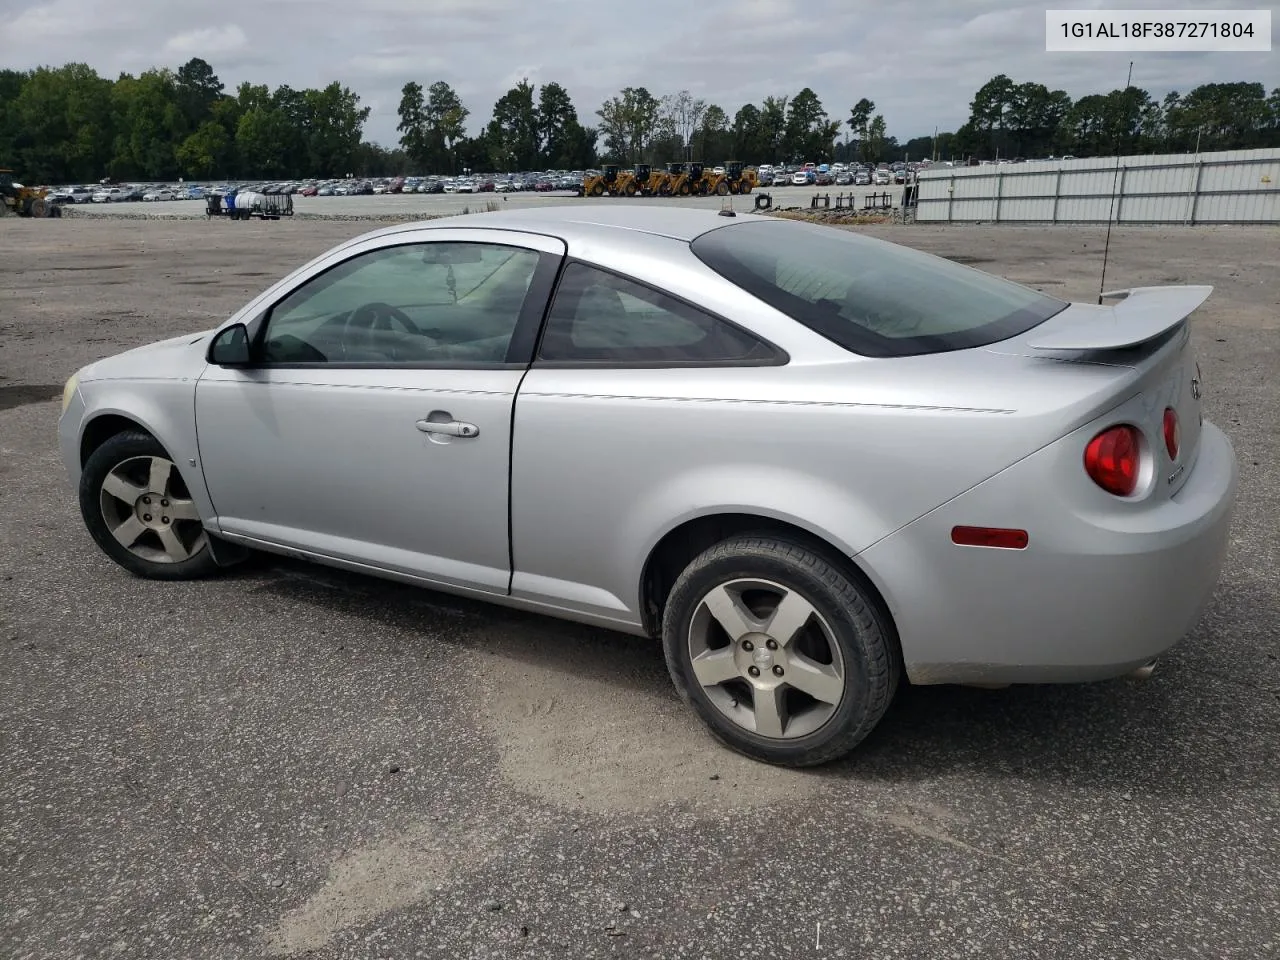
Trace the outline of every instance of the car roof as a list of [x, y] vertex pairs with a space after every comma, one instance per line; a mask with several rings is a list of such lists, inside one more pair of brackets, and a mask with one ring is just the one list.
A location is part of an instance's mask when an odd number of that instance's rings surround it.
[[642, 203], [606, 202], [598, 204], [578, 203], [460, 215], [404, 224], [373, 232], [360, 239], [426, 228], [492, 228], [554, 235], [567, 241], [595, 239], [615, 231], [634, 231], [689, 242], [710, 231], [744, 219], [761, 220], [768, 218], [737, 212], [734, 218], [722, 217], [719, 211]]

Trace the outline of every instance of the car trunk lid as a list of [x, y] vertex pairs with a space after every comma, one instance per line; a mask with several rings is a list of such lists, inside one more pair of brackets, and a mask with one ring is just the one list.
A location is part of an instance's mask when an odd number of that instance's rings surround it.
[[[1130, 373], [1116, 383], [1115, 404], [1141, 397], [1139, 427], [1147, 438], [1162, 482], [1156, 496], [1174, 496], [1189, 476], [1198, 452], [1202, 421], [1200, 373], [1191, 339], [1189, 317], [1209, 296], [1213, 287], [1201, 286], [1132, 288], [1103, 296], [1120, 301], [1112, 305], [1076, 304], [1021, 336], [988, 347], [991, 352], [1062, 362], [1127, 369]], [[1178, 439], [1176, 454], [1170, 454], [1165, 442], [1164, 419], [1167, 408], [1177, 415]]]

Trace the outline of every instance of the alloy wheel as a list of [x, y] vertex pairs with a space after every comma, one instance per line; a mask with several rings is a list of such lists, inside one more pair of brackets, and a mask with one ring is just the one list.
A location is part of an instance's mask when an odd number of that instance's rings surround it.
[[689, 626], [688, 647], [693, 675], [712, 704], [735, 724], [764, 738], [793, 739], [813, 734], [833, 717], [845, 694], [845, 666], [833, 631], [811, 602], [791, 588], [767, 579], [735, 579], [715, 586], [699, 601]]
[[101, 486], [99, 502], [103, 520], [114, 539], [138, 558], [155, 563], [182, 563], [207, 548], [208, 540], [196, 507], [174, 463], [166, 458], [154, 456], [140, 456], [123, 460], [107, 474]]

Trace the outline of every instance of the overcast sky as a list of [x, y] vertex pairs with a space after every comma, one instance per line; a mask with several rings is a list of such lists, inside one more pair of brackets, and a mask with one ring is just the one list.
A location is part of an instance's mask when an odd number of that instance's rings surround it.
[[1057, 2], [1032, 5], [994, 0], [643, 0], [255, 0], [0, 0], [0, 65], [19, 69], [81, 60], [111, 78], [157, 65], [177, 66], [196, 55], [209, 61], [230, 91], [241, 81], [303, 87], [339, 81], [355, 90], [372, 110], [366, 137], [393, 146], [399, 91], [406, 81], [452, 83], [470, 110], [472, 133], [489, 118], [494, 101], [524, 76], [536, 84], [557, 80], [569, 90], [584, 124], [594, 123], [599, 105], [626, 85], [645, 86], [656, 96], [684, 88], [733, 114], [743, 103], [813, 87], [830, 115], [844, 119], [859, 97], [869, 97], [900, 141], [964, 123], [973, 91], [998, 72], [1065, 90], [1074, 98], [1123, 86], [1131, 55], [1135, 62], [1133, 82], [1158, 97], [1206, 82], [1245, 80], [1280, 86], [1280, 53], [1134, 54], [1045, 53], [1045, 8], [1267, 8], [1268, 0]]

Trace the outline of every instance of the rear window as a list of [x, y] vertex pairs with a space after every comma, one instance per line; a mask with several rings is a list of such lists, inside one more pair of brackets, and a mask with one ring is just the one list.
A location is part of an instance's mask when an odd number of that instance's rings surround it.
[[711, 269], [812, 330], [857, 354], [876, 357], [920, 355], [987, 345], [1024, 333], [1066, 308], [1069, 304], [1028, 288], [942, 258], [852, 232], [793, 221], [778, 220], [733, 224], [705, 233], [691, 243], [692, 252]]

